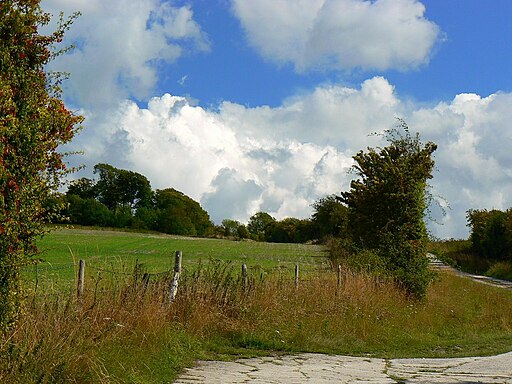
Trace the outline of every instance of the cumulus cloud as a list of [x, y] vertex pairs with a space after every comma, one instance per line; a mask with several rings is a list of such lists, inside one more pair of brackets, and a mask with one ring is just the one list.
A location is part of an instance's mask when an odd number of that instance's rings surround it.
[[473, 94], [459, 94], [450, 102], [443, 102], [430, 109], [418, 109], [410, 113], [409, 123], [413, 128], [422, 132], [424, 136], [438, 144], [439, 148], [435, 155], [437, 167], [433, 182], [434, 192], [444, 197], [451, 207], [448, 215], [440, 220], [445, 224], [444, 228], [436, 228], [436, 232], [441, 236], [451, 236], [458, 237], [467, 235], [465, 215], [467, 210], [472, 208], [481, 209], [506, 209], [512, 206], [512, 155], [508, 149], [512, 143], [512, 134], [509, 128], [509, 122], [512, 116], [509, 106], [512, 101], [512, 94], [498, 93], [485, 97]]
[[229, 102], [224, 102], [220, 108], [220, 115], [224, 123], [230, 126], [239, 125], [239, 130], [261, 140], [265, 139], [278, 140], [284, 137], [292, 137], [302, 142], [312, 142], [324, 145], [332, 145], [348, 150], [357, 150], [373, 142], [368, 137], [369, 133], [384, 130], [394, 123], [399, 101], [394, 92], [394, 88], [384, 77], [374, 77], [363, 82], [360, 89], [351, 88], [338, 85], [328, 85], [318, 86], [311, 93], [293, 96], [284, 101], [281, 107], [271, 108], [267, 106], [252, 108]]
[[279, 63], [292, 63], [298, 71], [325, 69], [347, 70], [355, 68], [384, 70], [391, 69], [407, 70], [429, 62], [433, 49], [442, 36], [438, 26], [424, 17], [425, 6], [416, 0], [378, 0], [374, 1], [356, 0], [263, 0], [254, 1], [233, 0], [233, 12], [238, 17], [250, 44], [266, 58]]
[[51, 69], [71, 72], [71, 78], [66, 84], [66, 95], [77, 105], [87, 108], [103, 108], [117, 104], [121, 99], [132, 98], [144, 100], [150, 96], [158, 78], [157, 69], [158, 64], [164, 62], [173, 62], [186, 53], [209, 50], [208, 38], [193, 18], [193, 12], [189, 6], [175, 7], [166, 2], [155, 0], [122, 0], [114, 1], [92, 0], [45, 0], [41, 3], [43, 9], [57, 17], [61, 9], [67, 16], [78, 10], [82, 13], [66, 36], [66, 43], [76, 43], [76, 48], [68, 54], [58, 57], [51, 65]]
[[396, 115], [405, 118], [412, 131], [420, 131], [423, 141], [433, 141], [439, 145], [435, 155], [437, 169], [431, 182], [433, 194], [443, 196], [452, 208], [444, 218], [434, 208], [434, 215], [443, 226], [430, 225], [434, 234], [443, 237], [467, 237], [465, 211], [471, 208], [493, 208], [504, 209], [512, 206], [512, 155], [509, 149], [512, 143], [512, 134], [510, 130], [512, 94], [498, 93], [485, 97], [472, 94], [460, 94], [450, 100], [428, 107], [422, 107], [400, 100], [387, 80], [379, 76], [364, 82], [356, 89], [333, 84], [320, 86], [308, 93], [291, 97], [275, 108], [263, 106], [252, 108], [226, 101], [213, 111], [196, 105], [185, 98], [167, 94], [151, 99], [146, 109], [126, 100], [107, 116], [90, 116], [91, 127], [73, 143], [75, 149], [85, 149], [87, 160], [91, 166], [100, 161], [106, 161], [118, 167], [132, 169], [147, 176], [155, 188], [175, 187], [199, 201], [217, 223], [227, 217], [245, 222], [256, 211], [265, 211], [280, 219], [286, 217], [308, 217], [311, 213], [311, 204], [318, 198], [348, 189], [352, 175], [347, 172], [352, 164], [352, 157], [358, 150], [383, 145], [382, 138], [370, 134], [394, 126]]

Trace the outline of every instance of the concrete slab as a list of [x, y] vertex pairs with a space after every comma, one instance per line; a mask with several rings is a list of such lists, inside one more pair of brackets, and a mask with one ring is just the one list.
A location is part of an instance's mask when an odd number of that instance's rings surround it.
[[512, 384], [512, 352], [496, 356], [443, 359], [398, 359], [388, 360], [373, 358], [323, 355], [319, 354], [302, 354], [283, 356], [241, 359], [234, 362], [200, 361], [196, 367], [187, 369], [174, 384], [209, 383], [213, 384], [264, 383], [268, 384], [331, 383], [371, 383], [375, 384], [404, 383], [497, 383]]

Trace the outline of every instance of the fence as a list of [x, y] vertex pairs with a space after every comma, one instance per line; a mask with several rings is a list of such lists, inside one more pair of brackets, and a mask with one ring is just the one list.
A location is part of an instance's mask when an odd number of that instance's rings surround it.
[[[172, 303], [176, 298], [182, 274], [182, 251], [176, 251], [174, 255], [174, 266], [171, 270], [155, 273], [142, 272], [139, 268], [143, 265], [136, 262], [133, 273], [117, 271], [112, 269], [104, 268], [91, 265], [87, 266], [85, 260], [81, 259], [78, 263], [68, 263], [64, 265], [39, 267], [35, 265], [36, 287], [36, 291], [38, 284], [38, 277], [40, 272], [46, 270], [56, 271], [65, 269], [78, 267], [76, 282], [76, 296], [78, 304], [81, 305], [83, 300], [84, 291], [86, 284], [86, 270], [90, 269], [102, 273], [107, 273], [113, 275], [140, 278], [143, 288], [146, 289], [151, 281], [164, 277], [168, 278], [167, 291], [167, 302]], [[248, 265], [244, 263], [241, 267], [241, 273], [240, 278], [243, 290], [247, 290], [249, 286], [249, 269]], [[293, 279], [294, 278], [295, 289], [298, 289], [300, 283], [308, 280], [307, 273], [301, 276], [299, 263], [295, 264]], [[343, 271], [340, 264], [337, 269], [337, 288], [341, 288], [343, 281]], [[284, 267], [274, 267], [270, 271], [282, 273]], [[316, 269], [315, 272], [320, 272], [333, 273], [332, 269], [326, 270], [327, 269], [320, 270]], [[260, 280], [264, 278], [263, 272], [261, 272]]]

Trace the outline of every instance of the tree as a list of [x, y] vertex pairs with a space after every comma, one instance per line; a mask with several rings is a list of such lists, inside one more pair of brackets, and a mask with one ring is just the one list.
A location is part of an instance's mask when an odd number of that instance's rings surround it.
[[95, 185], [96, 197], [99, 201], [107, 206], [111, 211], [115, 211], [120, 208], [127, 207], [133, 210], [143, 206], [148, 206], [151, 204], [152, 194], [150, 183], [146, 177], [136, 172], [116, 168], [111, 165], [99, 163], [94, 166], [94, 173], [99, 175], [99, 179]]
[[75, 195], [80, 197], [83, 199], [92, 198], [96, 198], [97, 192], [96, 193], [95, 183], [93, 180], [86, 178], [80, 178], [80, 179], [70, 182], [68, 189], [66, 193], [68, 195]]
[[256, 240], [263, 241], [265, 237], [265, 231], [268, 226], [277, 220], [269, 214], [265, 212], [258, 212], [251, 216], [247, 225], [247, 231], [254, 236]]
[[292, 218], [285, 218], [285, 219], [271, 223], [265, 230], [265, 240], [269, 242], [286, 243], [303, 243], [311, 239], [311, 221], [302, 219]]
[[114, 215], [105, 205], [94, 199], [90, 198], [82, 198], [77, 195], [72, 194], [67, 196], [68, 207], [66, 214], [71, 223], [87, 226], [110, 226], [114, 225], [115, 219]]
[[503, 260], [509, 258], [512, 253], [512, 243], [511, 226], [512, 213], [509, 209], [505, 212], [498, 210], [476, 210], [472, 209], [467, 212], [468, 223], [471, 228], [470, 238], [473, 251], [482, 257], [499, 260]]
[[238, 228], [241, 224], [239, 221], [231, 219], [224, 219], [222, 221], [223, 235], [227, 237], [237, 237], [238, 233]]
[[205, 234], [212, 225], [208, 213], [202, 209], [198, 202], [195, 201], [181, 192], [171, 188], [161, 190], [157, 190], [156, 195], [157, 223], [157, 230], [168, 233], [183, 235], [197, 235], [201, 236]]
[[353, 241], [362, 248], [374, 250], [383, 258], [390, 273], [409, 295], [420, 298], [424, 296], [430, 279], [426, 254], [426, 247], [428, 239], [424, 217], [428, 203], [427, 180], [431, 178], [434, 165], [432, 154], [438, 147], [430, 141], [423, 146], [418, 135], [412, 136], [404, 120], [399, 120], [398, 128], [386, 132], [386, 137], [389, 143], [387, 147], [377, 149], [369, 148], [367, 152], [360, 151], [354, 157], [355, 163], [353, 170], [359, 178], [351, 182], [351, 191], [342, 193], [341, 200], [350, 208], [349, 220]]
[[348, 207], [342, 204], [339, 197], [335, 195], [330, 195], [316, 201], [313, 205], [314, 212], [311, 218], [314, 235], [317, 239], [322, 239], [328, 236], [345, 237], [348, 230], [348, 217], [349, 211]]
[[63, 161], [63, 154], [58, 151], [59, 146], [72, 140], [83, 118], [67, 110], [60, 98], [60, 90], [55, 78], [45, 72], [45, 65], [56, 55], [50, 50], [59, 43], [75, 16], [65, 21], [61, 19], [57, 31], [48, 36], [40, 35], [37, 29], [49, 23], [50, 15], [41, 11], [38, 0], [2, 0], [0, 4], [0, 331], [7, 331], [17, 319], [21, 301], [21, 268], [29, 263], [32, 257], [37, 251], [35, 239], [44, 232], [43, 224], [46, 217], [44, 203], [49, 197], [50, 193], [58, 188], [62, 176], [68, 172]]

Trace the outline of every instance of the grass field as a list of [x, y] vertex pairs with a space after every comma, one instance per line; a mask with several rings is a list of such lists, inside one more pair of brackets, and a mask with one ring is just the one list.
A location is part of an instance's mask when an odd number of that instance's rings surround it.
[[183, 269], [191, 271], [200, 263], [205, 264], [212, 260], [231, 262], [238, 270], [243, 263], [247, 264], [249, 272], [255, 274], [267, 273], [274, 269], [278, 269], [292, 273], [296, 263], [300, 264], [301, 270], [305, 271], [318, 268], [328, 268], [324, 247], [316, 245], [290, 244], [275, 244], [247, 241], [233, 241], [221, 239], [192, 238], [152, 233], [141, 233], [80, 228], [75, 229], [63, 228], [50, 232], [39, 243], [43, 262], [26, 270], [26, 278], [34, 284], [36, 280], [40, 288], [57, 290], [67, 288], [73, 283], [76, 275], [76, 265], [79, 259], [85, 259], [88, 278], [97, 276], [98, 272], [103, 272], [106, 278], [110, 271], [114, 274], [131, 274], [137, 262], [142, 263], [147, 273], [160, 273], [173, 268], [175, 251], [179, 250], [183, 252]]
[[[78, 305], [74, 296], [58, 291], [48, 294], [43, 289], [28, 296], [27, 304], [16, 330], [0, 344], [0, 382], [19, 383], [73, 382], [78, 383], [170, 383], [183, 368], [199, 358], [227, 359], [258, 354], [287, 353], [300, 351], [387, 357], [443, 357], [494, 354], [512, 350], [512, 291], [488, 286], [447, 273], [440, 274], [430, 287], [425, 302], [410, 301], [391, 281], [377, 280], [372, 276], [344, 271], [342, 285], [338, 287], [335, 272], [327, 272], [327, 262], [321, 247], [296, 245], [179, 238], [168, 236], [77, 229], [52, 232], [41, 243], [48, 270], [65, 273], [53, 276], [57, 284], [72, 283], [75, 275], [65, 269], [57, 269], [78, 258], [84, 258], [88, 264], [130, 271], [125, 279], [97, 292], [94, 288], [95, 274], [91, 274], [82, 305]], [[130, 275], [136, 259], [148, 265], [154, 273], [169, 268], [169, 258], [177, 248], [183, 250], [185, 270], [176, 301], [169, 303], [165, 300], [166, 280], [153, 280], [147, 288], [137, 284]], [[206, 262], [210, 258], [228, 260], [238, 268], [242, 262], [268, 269], [268, 278], [259, 280], [255, 272], [246, 288], [227, 266], [227, 262]], [[310, 268], [307, 277], [296, 287], [292, 278], [280, 271], [293, 270], [296, 261]], [[205, 260], [202, 271], [198, 271], [199, 260]]]

